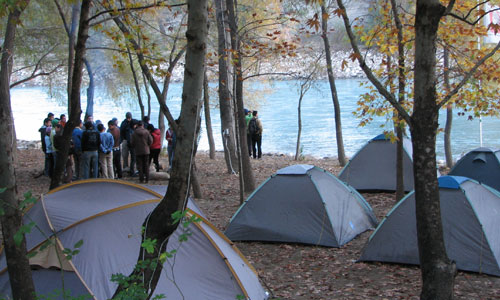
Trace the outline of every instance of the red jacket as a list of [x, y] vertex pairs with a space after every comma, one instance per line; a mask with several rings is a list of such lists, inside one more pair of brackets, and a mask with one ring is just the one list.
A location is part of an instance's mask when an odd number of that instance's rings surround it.
[[166, 139], [168, 142], [168, 146], [171, 146], [173, 142], [173, 131], [170, 127], [166, 132]]
[[161, 133], [160, 129], [155, 129], [151, 134], [153, 138], [153, 141], [151, 145], [150, 144], [150, 149], [161, 149]]

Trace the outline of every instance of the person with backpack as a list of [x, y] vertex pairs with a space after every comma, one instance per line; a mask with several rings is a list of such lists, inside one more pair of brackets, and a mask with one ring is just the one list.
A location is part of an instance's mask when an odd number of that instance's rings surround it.
[[251, 137], [252, 141], [252, 154], [254, 159], [258, 158], [259, 160], [262, 156], [261, 144], [262, 142], [262, 135], [263, 129], [262, 124], [259, 118], [258, 117], [258, 112], [253, 110], [252, 115], [254, 116], [250, 120], [248, 124], [248, 132]]
[[244, 110], [245, 116], [245, 120], [247, 135], [247, 143], [248, 153], [251, 158], [252, 156], [252, 141], [250, 133], [249, 135], [248, 127], [249, 123], [253, 116], [252, 115], [252, 111], [249, 110], [245, 108]]
[[100, 147], [101, 142], [100, 137], [100, 133], [95, 130], [92, 122], [88, 120], [85, 124], [86, 130], [82, 134], [81, 144], [82, 150], [82, 167], [80, 171], [82, 172], [82, 179], [94, 178], [98, 178], [98, 151]]

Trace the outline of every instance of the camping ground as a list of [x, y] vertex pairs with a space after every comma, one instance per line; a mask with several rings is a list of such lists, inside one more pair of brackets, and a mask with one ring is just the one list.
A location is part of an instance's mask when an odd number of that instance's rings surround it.
[[[372, 232], [364, 233], [340, 248], [331, 248], [306, 245], [250, 242], [236, 242], [237, 246], [257, 270], [264, 286], [271, 293], [272, 299], [419, 299], [420, 285], [420, 272], [418, 267], [384, 263], [356, 263], [362, 249]], [[223, 154], [218, 152], [215, 160], [210, 160], [205, 152], [197, 153], [196, 160], [204, 197], [196, 201], [212, 223], [220, 230], [224, 230], [232, 216], [239, 206], [238, 176], [226, 173]], [[18, 151], [17, 168], [18, 189], [21, 194], [31, 190], [35, 197], [48, 190], [49, 179], [43, 176], [37, 177], [43, 168], [43, 152], [38, 149], [23, 149]], [[455, 299], [500, 299], [500, 278], [470, 272], [458, 272], [455, 281]], [[280, 155], [264, 155], [261, 160], [251, 160], [258, 185], [279, 169], [296, 163], [291, 157]], [[363, 197], [370, 203], [379, 221], [395, 205], [393, 193], [362, 193]], [[341, 169], [336, 160], [331, 158], [317, 159], [307, 157], [299, 163], [315, 165], [337, 175]], [[150, 184], [166, 184], [167, 182], [150, 180]], [[126, 177], [126, 179], [137, 184], [139, 179]], [[162, 166], [166, 164], [166, 158], [162, 156]]]

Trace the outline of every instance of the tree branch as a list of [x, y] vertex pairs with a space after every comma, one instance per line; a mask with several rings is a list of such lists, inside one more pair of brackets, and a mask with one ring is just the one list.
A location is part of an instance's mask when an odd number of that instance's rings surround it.
[[[111, 16], [110, 18], [106, 18], [106, 20], [109, 20], [119, 16], [120, 15], [116, 13], [133, 11], [146, 9], [156, 7], [178, 7], [187, 5], [187, 3], [171, 4], [172, 5], [164, 4], [168, 1], [164, 0], [159, 0], [161, 1], [155, 1], [155, 3], [143, 6], [134, 7], [116, 8], [109, 8], [96, 14], [90, 18], [89, 17], [89, 22], [101, 16], [106, 14], [110, 14]], [[91, 26], [95, 25], [103, 22], [99, 21], [91, 24]]]
[[68, 36], [70, 35], [69, 28], [68, 24], [64, 15], [62, 8], [57, 0], [53, 0], [57, 8], [59, 14], [63, 23], [64, 27], [65, 30]]
[[262, 76], [278, 75], [287, 76], [292, 76], [295, 74], [292, 72], [271, 72], [267, 73], [259, 73], [247, 76], [242, 79], [244, 81], [251, 78]]
[[11, 88], [12, 88], [26, 82], [31, 80], [37, 77], [44, 76], [48, 76], [52, 74], [58, 70], [59, 68], [63, 66], [63, 64], [59, 64], [52, 70], [48, 72], [34, 73], [33, 72], [30, 76], [18, 81], [11, 84], [10, 87]]
[[438, 107], [441, 107], [447, 103], [467, 82], [477, 70], [484, 62], [495, 54], [500, 48], [500, 42], [498, 42], [496, 46], [490, 52], [477, 62], [476, 63], [465, 75], [460, 82], [448, 95], [443, 98], [443, 100], [438, 103]]
[[128, 28], [122, 21], [118, 16], [114, 16], [114, 10], [108, 10], [110, 15], [113, 17], [113, 20], [117, 26], [131, 45], [134, 50], [139, 62], [142, 71], [148, 80], [156, 96], [161, 109], [164, 114], [171, 125], [172, 129], [177, 132], [177, 125], [168, 107], [164, 102], [160, 100], [162, 96], [162, 93], [159, 88], [153, 76], [147, 66], [145, 60], [142, 49], [135, 39]]
[[397, 100], [383, 85], [375, 76], [372, 71], [368, 66], [359, 49], [356, 38], [352, 30], [349, 18], [348, 18], [346, 9], [344, 5], [342, 0], [336, 0], [339, 7], [346, 31], [348, 35], [350, 42], [359, 64], [361, 68], [364, 72], [370, 81], [376, 88], [381, 95], [397, 110], [401, 117], [405, 120], [407, 124], [411, 127], [411, 118], [408, 113]]
[[482, 5], [487, 3], [491, 1], [484, 1], [479, 3], [469, 10], [469, 12], [464, 16], [460, 16], [454, 13], [449, 9], [448, 8], [451, 4], [455, 2], [456, 1], [451, 1], [448, 6], [444, 15], [448, 15], [465, 23], [472, 26], [475, 25], [491, 12], [498, 11], [500, 10], [500, 8], [495, 8], [488, 11], [484, 12], [484, 14], [480, 15], [479, 18], [473, 21], [469, 21], [468, 19], [473, 11], [475, 10]]

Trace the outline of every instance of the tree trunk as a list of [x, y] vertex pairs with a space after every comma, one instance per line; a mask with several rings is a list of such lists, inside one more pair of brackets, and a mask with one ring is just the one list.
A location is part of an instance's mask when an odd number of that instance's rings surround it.
[[415, 29], [414, 100], [411, 131], [412, 135], [416, 208], [416, 215], [419, 256], [423, 281], [421, 299], [453, 299], [454, 277], [456, 273], [456, 266], [447, 256], [443, 235], [438, 184], [436, 170], [436, 157], [435, 148], [438, 123], [438, 116], [439, 108], [436, 102], [436, 87], [437, 81], [435, 72], [436, 64], [436, 39], [440, 20], [446, 10], [438, 0], [419, 0], [417, 3]]
[[[188, 0], [188, 20], [186, 36], [187, 40], [187, 47], [181, 110], [177, 132], [176, 154], [173, 161], [172, 171], [168, 189], [164, 197], [145, 222], [146, 228], [143, 238], [157, 239], [158, 243], [153, 254], [140, 252], [138, 260], [148, 260], [158, 258], [165, 250], [168, 238], [178, 226], [173, 223], [172, 213], [184, 210], [187, 202], [190, 182], [189, 181], [192, 162], [194, 140], [196, 136], [196, 125], [198, 120], [202, 94], [203, 80], [203, 72], [205, 65], [205, 57], [208, 26], [207, 5], [206, 0]], [[152, 295], [162, 271], [161, 264], [154, 271], [149, 269], [133, 274], [142, 277], [141, 282], [151, 282], [146, 287]], [[114, 295], [126, 288], [121, 284]]]
[[[198, 144], [201, 128], [201, 110], [200, 108], [199, 114], [197, 118], [196, 131], [195, 130], [196, 135], [194, 139], [192, 161], [192, 168], [190, 176], [191, 176], [191, 186], [193, 193], [194, 198], [200, 199], [203, 198], [203, 195], [200, 183], [198, 179], [197, 169], [196, 165], [196, 161], [195, 161], [198, 148]], [[205, 76], [203, 76], [204, 78], [203, 82], [205, 82]], [[203, 102], [201, 102], [200, 105], [203, 105]]]
[[84, 120], [86, 120], [88, 116], [93, 116], [94, 100], [95, 82], [94, 77], [93, 70], [89, 62], [86, 58], [83, 58], [87, 71], [89, 78], [89, 85], [87, 89], [87, 102], [85, 116]]
[[336, 88], [335, 78], [333, 73], [332, 66], [331, 52], [329, 42], [328, 35], [327, 37], [328, 29], [327, 21], [328, 15], [324, 3], [321, 5], [322, 19], [322, 37], [324, 44], [325, 50], [325, 54], [327, 66], [327, 71], [330, 88], [334, 109], [334, 113], [336, 136], [339, 163], [342, 167], [346, 165], [346, 160], [343, 142], [341, 119], [340, 105]]
[[396, 129], [396, 133], [398, 140], [396, 144], [397, 149], [396, 150], [396, 191], [395, 195], [396, 199], [396, 202], [398, 202], [405, 196], [404, 179], [404, 166], [403, 162], [404, 152], [404, 136], [403, 131], [404, 129], [397, 125]]
[[[145, 89], [145, 91], [147, 98], [147, 112], [146, 116], [150, 118], [151, 114], [151, 95], [149, 89], [149, 88], [146, 77], [144, 74], [145, 73], [142, 73], [143, 81]], [[171, 77], [168, 77], [168, 81], [169, 79]], [[167, 90], [168, 92], [168, 87]], [[162, 93], [163, 95], [163, 90]], [[166, 98], [166, 93], [165, 96]]]
[[[398, 103], [402, 105], [405, 99], [406, 87], [405, 60], [405, 56], [403, 36], [403, 25], [399, 17], [396, 0], [391, 0], [391, 8], [393, 12], [393, 18], [397, 29], [398, 51], [398, 77], [397, 75], [398, 83]], [[397, 144], [396, 167], [396, 203], [405, 196], [404, 169], [404, 141], [405, 125], [399, 113], [396, 112], [397, 121], [396, 124], [396, 134], [398, 139]]]
[[[239, 139], [239, 149], [236, 150], [241, 154], [240, 156], [242, 167], [242, 174], [239, 176], [243, 176], [244, 182], [243, 190], [248, 193], [252, 192], [255, 188], [255, 180], [248, 151], [247, 135], [243, 99], [243, 85], [242, 62], [242, 57], [237, 29], [235, 9], [235, 3], [231, 0], [226, 0], [227, 9], [229, 14], [228, 18], [230, 30], [231, 42], [231, 47], [233, 51], [233, 56], [236, 80], [235, 81], [235, 95], [237, 112], [236, 116]], [[234, 57], [235, 53], [237, 53], [237, 57]]]
[[17, 151], [16, 136], [11, 106], [10, 91], [10, 76], [13, 62], [16, 27], [19, 22], [20, 16], [28, 4], [28, 2], [17, 1], [13, 8], [8, 15], [1, 55], [0, 72], [0, 129], [2, 133], [2, 138], [0, 138], [0, 181], [2, 185], [0, 188], [6, 188], [0, 195], [0, 202], [3, 213], [0, 217], [0, 221], [2, 229], [3, 241], [13, 299], [35, 299], [35, 290], [33, 282], [28, 258], [27, 256], [26, 241], [23, 235], [22, 242], [17, 244], [14, 240], [14, 235], [20, 230], [23, 221], [22, 216], [22, 212], [19, 207], [16, 175], [14, 163], [17, 159]]
[[68, 120], [63, 131], [61, 147], [58, 152], [54, 174], [51, 180], [50, 189], [57, 188], [60, 184], [65, 166], [68, 158], [70, 140], [72, 136], [72, 131], [79, 123], [81, 115], [81, 103], [80, 92], [83, 73], [83, 68], [85, 52], [86, 50], [85, 45], [88, 38], [88, 31], [89, 25], [88, 18], [92, 0], [83, 0], [80, 13], [80, 18], [77, 42], [75, 50], [75, 55], [72, 79], [72, 87], [69, 102], [70, 112]]
[[[71, 91], [71, 87], [73, 71], [74, 58], [75, 52], [75, 48], [74, 48], [76, 36], [78, 20], [79, 13], [80, 7], [77, 3], [71, 5], [72, 10], [71, 15], [71, 23], [68, 29], [68, 25], [66, 30], [67, 32], [69, 41], [68, 42], [68, 77], [67, 84], [68, 82], [67, 92], [69, 98]], [[64, 16], [60, 10], [62, 18]]]
[[296, 161], [299, 160], [300, 154], [300, 143], [302, 127], [301, 112], [301, 106], [304, 94], [303, 91], [303, 85], [301, 85], [300, 93], [299, 97], [298, 106], [298, 132], [297, 137], [296, 150], [295, 159]]
[[454, 165], [453, 154], [452, 156], [451, 136], [451, 132], [453, 120], [453, 109], [452, 105], [448, 104], [446, 108], [446, 120], [444, 134], [444, 146], [445, 154], [446, 166], [451, 169]]
[[225, 12], [225, 4], [223, 0], [215, 0], [215, 1], [218, 35], [218, 53], [219, 57], [218, 61], [219, 69], [219, 78], [218, 85], [219, 103], [221, 123], [221, 135], [223, 144], [225, 160], [227, 165], [228, 173], [235, 173], [235, 169], [237, 168], [238, 160], [236, 152], [235, 125], [233, 114], [233, 107], [230, 94], [230, 87], [231, 81], [229, 79], [227, 59], [228, 61], [228, 52], [225, 50], [230, 48], [229, 40], [226, 36], [226, 22], [227, 15]]
[[134, 82], [134, 86], [137, 94], [138, 103], [140, 108], [141, 114], [141, 121], [145, 115], [145, 110], [144, 105], [142, 100], [141, 89], [139, 84], [139, 80], [138, 80], [136, 71], [135, 71], [133, 59], [129, 48], [127, 46], [127, 53], [128, 55], [130, 68]]
[[158, 127], [160, 130], [161, 134], [160, 136], [162, 137], [161, 140], [161, 146], [163, 150], [164, 139], [166, 127], [165, 129], [165, 117], [163, 113], [160, 108], [158, 115]]
[[207, 133], [207, 137], [209, 144], [209, 155], [210, 159], [215, 159], [215, 144], [213, 134], [211, 118], [210, 111], [210, 101], [209, 90], [208, 81], [205, 69], [204, 76], [204, 90], [203, 88], [204, 94], [203, 92], [204, 98], [204, 106], [205, 122]]
[[[452, 153], [451, 140], [451, 133], [453, 117], [453, 108], [451, 104], [447, 105], [446, 121], [444, 133], [444, 147], [446, 163], [446, 166], [451, 169], [454, 164]], [[449, 68], [450, 68], [449, 63], [449, 52], [447, 48], [443, 48], [443, 56], [444, 78], [444, 83], [445, 87], [448, 92], [452, 89], [450, 89]]]

